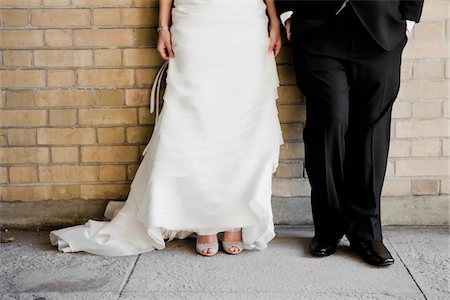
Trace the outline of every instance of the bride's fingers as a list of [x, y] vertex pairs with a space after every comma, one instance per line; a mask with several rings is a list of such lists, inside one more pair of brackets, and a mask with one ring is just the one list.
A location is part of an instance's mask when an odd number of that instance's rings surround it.
[[281, 40], [278, 40], [275, 45], [274, 52], [275, 57], [277, 57], [280, 52], [282, 44], [281, 46]]
[[272, 39], [270, 39], [270, 41], [268, 49], [268, 54], [273, 53], [274, 51], [274, 49], [276, 45], [276, 41]]
[[174, 56], [175, 56], [173, 51], [171, 42], [168, 42], [166, 48], [167, 46], [167, 51], [170, 58], [174, 58]]
[[169, 58], [167, 54], [167, 51], [165, 46], [163, 45], [158, 46], [158, 49], [157, 49], [161, 56], [164, 60], [168, 60]]

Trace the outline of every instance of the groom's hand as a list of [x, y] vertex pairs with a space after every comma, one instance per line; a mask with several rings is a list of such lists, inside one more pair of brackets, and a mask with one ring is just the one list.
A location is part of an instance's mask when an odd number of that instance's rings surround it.
[[287, 38], [290, 42], [291, 40], [291, 20], [290, 17], [287, 21], [286, 19], [285, 26]]

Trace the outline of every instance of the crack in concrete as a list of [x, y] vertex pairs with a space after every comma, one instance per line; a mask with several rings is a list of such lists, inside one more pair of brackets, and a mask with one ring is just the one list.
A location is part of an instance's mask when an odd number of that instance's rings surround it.
[[389, 239], [390, 238], [386, 238], [394, 251], [397, 255], [398, 256], [400, 261], [403, 265], [413, 281], [421, 293], [425, 300], [429, 300], [428, 299], [424, 292], [417, 281], [416, 280], [410, 270], [405, 263], [397, 250], [394, 245]]
[[118, 297], [117, 300], [121, 299], [123, 292], [130, 279], [131, 276], [136, 267], [138, 261], [141, 255], [139, 254], [136, 258], [131, 269], [119, 291]]

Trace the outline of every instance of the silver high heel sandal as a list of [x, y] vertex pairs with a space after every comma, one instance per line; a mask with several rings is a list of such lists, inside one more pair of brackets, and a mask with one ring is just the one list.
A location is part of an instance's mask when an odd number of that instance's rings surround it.
[[[222, 241], [222, 247], [225, 252], [229, 254], [237, 254], [242, 252], [243, 251], [243, 247], [244, 245], [242, 241], [236, 242], [228, 242]], [[234, 252], [227, 250], [231, 248], [231, 247], [235, 247], [239, 249], [238, 251]], [[233, 229], [229, 231], [239, 231], [242, 229], [240, 228], [238, 229]]]
[[[212, 256], [216, 254], [217, 254], [219, 247], [218, 241], [214, 243], [199, 243], [197, 237], [196, 248], [197, 253], [198, 253], [204, 256]], [[205, 253], [202, 251], [207, 249], [211, 249], [214, 251], [211, 253]]]

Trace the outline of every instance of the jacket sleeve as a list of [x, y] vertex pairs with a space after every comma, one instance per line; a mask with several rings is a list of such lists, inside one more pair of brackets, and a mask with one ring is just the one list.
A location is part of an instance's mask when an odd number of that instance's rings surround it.
[[404, 19], [409, 20], [417, 22], [415, 23], [419, 22], [422, 12], [424, 0], [400, 0], [400, 10]]
[[290, 11], [294, 11], [294, 0], [276, 0], [275, 2], [278, 14], [280, 15], [285, 12]]

